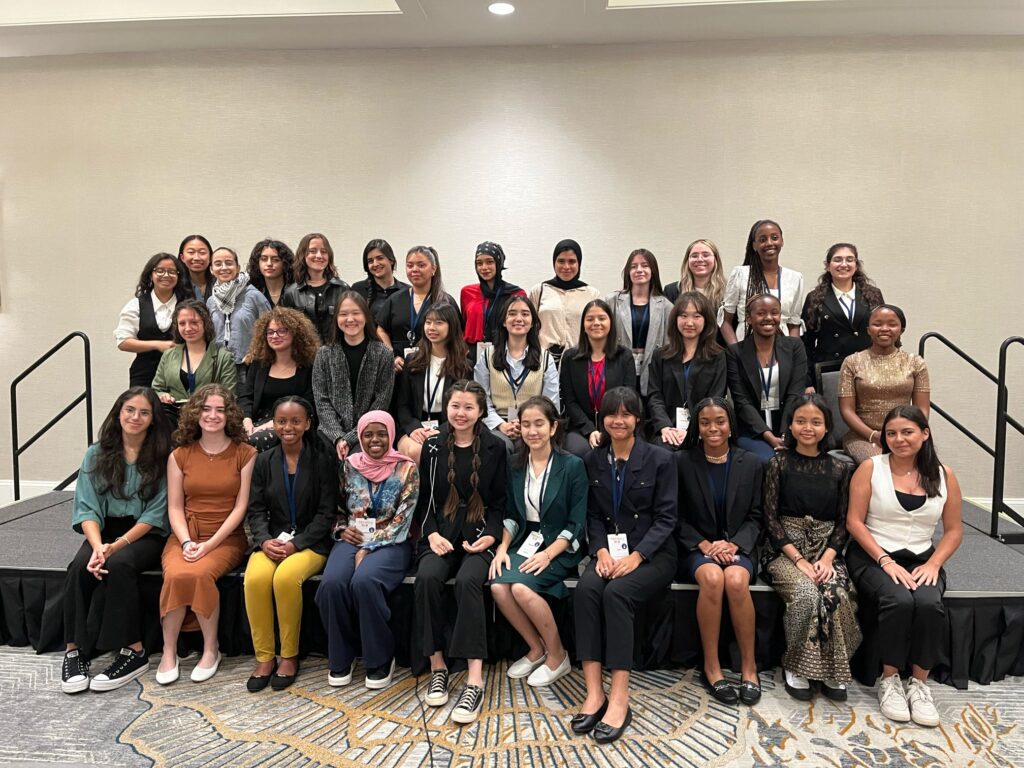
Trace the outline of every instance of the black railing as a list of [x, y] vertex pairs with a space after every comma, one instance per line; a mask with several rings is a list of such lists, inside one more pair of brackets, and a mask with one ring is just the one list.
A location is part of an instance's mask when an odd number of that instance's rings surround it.
[[919, 354], [924, 357], [926, 341], [933, 338], [952, 351], [997, 386], [996, 429], [996, 447], [990, 446], [959, 421], [932, 400], [929, 407], [951, 423], [954, 427], [994, 459], [993, 480], [993, 490], [990, 531], [992, 537], [1008, 543], [1024, 543], [1024, 533], [999, 534], [1000, 515], [1005, 514], [1020, 526], [1024, 526], [1024, 517], [1006, 504], [1004, 498], [1006, 454], [1006, 427], [1008, 423], [1024, 435], [1024, 427], [1008, 413], [1008, 394], [1006, 384], [1006, 354], [1008, 347], [1015, 343], [1024, 344], [1024, 337], [1011, 337], [1006, 339], [1000, 347], [998, 376], [992, 373], [940, 333], [930, 331], [921, 337], [919, 343]]
[[[14, 496], [15, 501], [20, 500], [20, 456], [43, 435], [84, 400], [86, 411], [86, 428], [87, 446], [93, 442], [93, 423], [90, 340], [85, 333], [77, 331], [69, 334], [45, 353], [13, 380], [10, 389]], [[76, 337], [83, 341], [85, 390], [22, 445], [19, 444], [18, 425], [17, 385]], [[62, 490], [75, 480], [78, 474], [78, 469], [53, 489]]]

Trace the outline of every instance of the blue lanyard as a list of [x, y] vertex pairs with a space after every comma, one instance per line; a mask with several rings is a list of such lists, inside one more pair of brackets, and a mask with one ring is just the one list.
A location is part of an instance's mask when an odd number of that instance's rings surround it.
[[774, 343], [773, 341], [773, 346], [768, 368], [767, 378], [758, 360], [758, 371], [765, 402], [766, 404], [769, 399], [769, 395], [776, 361]]
[[855, 300], [851, 299], [848, 307], [842, 296], [837, 297], [840, 304], [847, 316], [851, 325], [853, 324], [855, 311]]
[[409, 329], [407, 333], [407, 339], [411, 345], [416, 341], [416, 330], [419, 319], [430, 304], [430, 298], [429, 293], [424, 299], [418, 312], [415, 310], [413, 289], [410, 287], [408, 292], [409, 298]]
[[[534, 507], [538, 515], [541, 516], [541, 508], [543, 505], [543, 500], [550, 469], [554, 454], [553, 447], [542, 475], [538, 504]], [[524, 498], [527, 505], [531, 505], [530, 498], [530, 491], [532, 467], [532, 460], [528, 459], [528, 464], [526, 474], [526, 480]]]
[[503, 286], [499, 285], [495, 292], [493, 299], [489, 302], [484, 297], [484, 313], [483, 332], [485, 341], [489, 339], [488, 331], [490, 327], [490, 321], [495, 309], [498, 305], [501, 292]]
[[596, 367], [591, 359], [588, 363], [588, 389], [592, 407], [595, 414], [599, 411], [601, 399], [603, 395], [606, 382], [607, 358], [605, 358], [605, 362], [601, 367], [600, 378], [598, 378]]
[[692, 366], [692, 361], [682, 363], [682, 368], [684, 384], [684, 393], [683, 391], [684, 400], [688, 400], [689, 390], [688, 382]]
[[295, 496], [301, 461], [305, 449], [304, 445], [300, 450], [299, 458], [296, 463], [296, 469], [293, 477], [289, 475], [287, 458], [282, 448], [282, 467], [287, 501], [290, 517], [291, 527], [290, 531], [294, 533], [297, 526], [297, 515], [296, 496]]
[[186, 367], [187, 387], [189, 394], [193, 393], [196, 387], [196, 376], [192, 369], [187, 344], [184, 344], [184, 352]]
[[369, 484], [370, 496], [370, 511], [375, 519], [377, 516], [382, 507], [381, 503], [384, 493], [386, 482], [386, 480], [378, 484], [375, 491], [372, 483]]
[[434, 412], [433, 408], [438, 390], [444, 379], [443, 375], [437, 378], [436, 382], [432, 390], [430, 387], [430, 374], [431, 364], [429, 361], [425, 370], [425, 392], [427, 396], [427, 418]]
[[645, 334], [646, 328], [649, 324], [650, 306], [650, 302], [644, 306], [643, 312], [638, 325], [636, 318], [636, 308], [632, 302], [632, 298], [630, 298], [630, 303], [632, 327], [632, 348], [640, 348], [639, 340]]
[[514, 400], [518, 403], [518, 395], [530, 371], [525, 365], [525, 358], [524, 356], [523, 369], [519, 377], [513, 378], [511, 374], [511, 364], [506, 360], [506, 368], [503, 373], [512, 390]]
[[616, 532], [618, 534], [618, 515], [621, 505], [624, 493], [624, 489], [626, 470], [628, 461], [623, 464], [621, 472], [616, 473], [616, 465], [613, 449], [609, 448], [608, 457], [610, 468], [612, 487], [613, 518], [615, 522]]

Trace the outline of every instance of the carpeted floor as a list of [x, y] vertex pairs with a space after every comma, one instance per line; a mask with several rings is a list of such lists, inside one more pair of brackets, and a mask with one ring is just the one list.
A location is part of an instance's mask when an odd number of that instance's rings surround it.
[[722, 706], [711, 700], [697, 684], [694, 670], [645, 673], [634, 676], [634, 724], [620, 743], [603, 748], [568, 731], [567, 722], [584, 692], [578, 670], [549, 689], [536, 690], [504, 676], [504, 666], [487, 669], [487, 699], [479, 723], [461, 728], [448, 722], [450, 707], [423, 710], [416, 695], [416, 681], [402, 669], [390, 689], [378, 693], [364, 689], [360, 667], [351, 687], [329, 688], [323, 659], [307, 659], [298, 681], [288, 692], [249, 694], [243, 687], [253, 663], [251, 658], [226, 659], [214, 680], [196, 685], [186, 679], [196, 657], [182, 663], [183, 680], [164, 688], [155, 683], [152, 670], [140, 681], [108, 694], [63, 695], [59, 690], [60, 654], [36, 655], [28, 650], [0, 647], [0, 707], [6, 721], [5, 738], [0, 745], [0, 765], [38, 766], [337, 766], [360, 765], [390, 767], [432, 765], [425, 732], [433, 743], [433, 765], [441, 767], [624, 766], [894, 766], [1024, 766], [1024, 696], [1020, 678], [963, 692], [933, 683], [932, 689], [944, 723], [941, 728], [898, 727], [879, 716], [873, 690], [853, 685], [848, 705], [837, 705], [820, 698], [802, 706], [788, 697], [771, 674], [763, 675], [764, 699], [754, 708]]

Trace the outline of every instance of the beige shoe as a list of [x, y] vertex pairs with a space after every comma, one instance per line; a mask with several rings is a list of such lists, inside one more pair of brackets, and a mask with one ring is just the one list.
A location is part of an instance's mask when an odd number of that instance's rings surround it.
[[939, 725], [940, 719], [938, 712], [934, 704], [930, 690], [925, 682], [912, 677], [908, 682], [907, 691], [907, 698], [913, 722], [919, 725], [927, 727], [935, 727]]
[[878, 694], [881, 713], [889, 719], [898, 722], [909, 722], [911, 718], [910, 708], [899, 675], [895, 674], [881, 679], [878, 686]]

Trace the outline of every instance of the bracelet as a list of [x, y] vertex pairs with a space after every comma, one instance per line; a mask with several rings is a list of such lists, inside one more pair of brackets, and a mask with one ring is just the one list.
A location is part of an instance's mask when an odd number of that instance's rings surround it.
[[881, 560], [885, 559], [885, 562], [879, 562], [878, 564], [880, 568], [884, 569], [884, 566], [890, 564], [895, 563], [895, 560], [893, 558], [886, 556], [882, 556], [884, 557], [879, 559]]
[[182, 550], [183, 549], [188, 545], [188, 544], [195, 543], [191, 540], [187, 540], [181, 543]]
[[125, 535], [121, 535], [116, 538], [115, 541], [124, 540], [126, 546], [131, 544], [133, 542]]
[[794, 565], [798, 564], [801, 560], [805, 560], [805, 558], [801, 555], [800, 554], [797, 558], [792, 561]]
[[877, 431], [879, 430], [872, 430], [869, 436], [868, 442], [873, 444], [874, 440], [874, 435], [879, 432]]
[[887, 557], [891, 557], [888, 552], [883, 552], [878, 558], [877, 557], [876, 564], [881, 565], [882, 558], [883, 559]]

